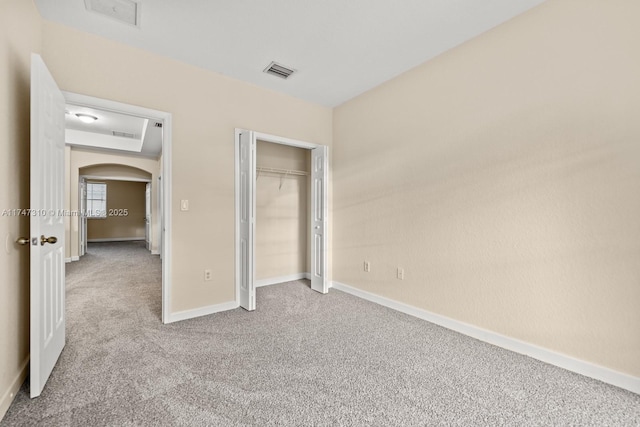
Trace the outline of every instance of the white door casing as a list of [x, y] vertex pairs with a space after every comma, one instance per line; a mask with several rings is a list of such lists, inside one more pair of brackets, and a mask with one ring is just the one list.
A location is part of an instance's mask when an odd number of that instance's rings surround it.
[[[157, 110], [71, 92], [63, 92], [67, 103], [82, 106], [112, 111], [150, 119], [162, 123], [162, 145], [161, 168], [163, 179], [159, 183], [162, 191], [160, 225], [155, 238], [162, 246], [161, 251], [163, 260], [162, 267], [162, 323], [171, 323], [181, 319], [173, 315], [171, 311], [172, 289], [172, 265], [171, 261], [172, 249], [172, 215], [171, 211], [172, 199], [172, 114], [168, 112]], [[151, 239], [152, 245], [155, 239], [152, 235]]]
[[[159, 222], [161, 229], [162, 229], [164, 222], [163, 215], [163, 193], [162, 178], [160, 175], [158, 178], [158, 202]], [[163, 260], [163, 241], [164, 231], [162, 230], [159, 234], [159, 240], [158, 244], [159, 252], [160, 259]]]
[[79, 222], [80, 220], [79, 232], [80, 236], [79, 237], [80, 242], [79, 255], [80, 257], [85, 255], [86, 251], [87, 239], [87, 218], [86, 211], [87, 201], [86, 180], [81, 177], [79, 184], [80, 203]]
[[40, 55], [32, 54], [31, 85], [31, 129], [30, 196], [30, 394], [32, 398], [40, 395], [65, 345], [65, 283], [64, 242], [65, 232], [63, 208], [64, 200], [65, 100]]
[[238, 140], [238, 169], [237, 173], [238, 185], [238, 206], [239, 230], [237, 254], [239, 258], [239, 271], [237, 275], [239, 294], [239, 305], [249, 311], [255, 310], [255, 256], [254, 238], [255, 234], [255, 181], [256, 171], [255, 167], [256, 153], [256, 140], [254, 132], [248, 131], [241, 131]]
[[313, 290], [322, 293], [328, 293], [328, 282], [326, 270], [327, 232], [327, 199], [326, 184], [328, 180], [327, 159], [327, 146], [319, 146], [311, 150], [311, 229], [311, 237], [312, 241], [311, 248], [311, 286]]
[[150, 238], [151, 232], [151, 183], [147, 183], [145, 190], [145, 216], [144, 220], [145, 224], [145, 238], [146, 248], [151, 251], [151, 236]]

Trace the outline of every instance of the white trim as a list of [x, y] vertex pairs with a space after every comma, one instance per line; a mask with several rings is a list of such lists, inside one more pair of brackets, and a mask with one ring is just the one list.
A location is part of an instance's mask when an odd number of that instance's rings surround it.
[[162, 323], [169, 323], [170, 309], [172, 298], [172, 286], [171, 277], [172, 271], [171, 267], [172, 263], [172, 235], [171, 231], [172, 205], [172, 115], [169, 113], [165, 113], [163, 124], [163, 149], [162, 160], [163, 166], [161, 176], [163, 211], [160, 213], [162, 222], [160, 225], [161, 229], [162, 259]]
[[153, 179], [149, 178], [136, 178], [132, 177], [110, 176], [88, 175], [80, 175], [79, 178], [84, 178], [88, 180], [104, 180], [115, 181], [138, 182], [144, 182], [151, 183]]
[[72, 261], [73, 260], [69, 257], [65, 257], [65, 263], [71, 263]]
[[313, 143], [306, 142], [288, 138], [257, 132], [254, 131], [256, 141], [261, 141], [274, 143], [302, 148], [307, 149], [313, 149], [319, 147], [320, 145]]
[[122, 237], [120, 238], [106, 238], [88, 239], [87, 242], [90, 243], [111, 242], [132, 241], [145, 241], [145, 237]]
[[0, 399], [0, 422], [6, 413], [18, 392], [21, 386], [27, 377], [29, 365], [30, 358], [28, 355], [22, 363], [22, 365], [18, 373], [4, 394]]
[[235, 302], [239, 307], [240, 301], [240, 279], [241, 275], [240, 250], [238, 243], [240, 240], [240, 217], [239, 219], [240, 205], [239, 197], [240, 191], [240, 180], [238, 168], [239, 168], [240, 162], [239, 141], [242, 130], [237, 128], [234, 130], [234, 200], [235, 208], [234, 212], [235, 230], [234, 244], [235, 244], [234, 258], [235, 264]]
[[400, 302], [346, 285], [339, 282], [333, 281], [331, 287], [361, 298], [398, 311], [427, 321], [482, 341], [544, 362], [630, 391], [640, 395], [640, 378], [636, 377], [585, 361], [510, 337], [434, 313]]
[[151, 254], [154, 255], [160, 255], [160, 251], [156, 250], [155, 251], [151, 251]]
[[172, 113], [165, 112], [90, 96], [62, 91], [67, 102], [77, 105], [96, 107], [101, 109], [141, 116], [163, 122], [162, 163], [162, 188], [163, 192], [162, 221], [160, 225], [160, 234], [164, 233], [161, 240], [163, 245], [162, 252], [163, 256], [162, 269], [162, 322], [167, 324], [169, 320], [172, 291], [171, 275], [172, 271], [171, 243], [172, 239], [171, 231], [172, 183]]
[[266, 286], [288, 282], [297, 280], [306, 279], [310, 279], [311, 275], [310, 273], [298, 273], [294, 274], [285, 276], [275, 277], [264, 279], [260, 279], [255, 281], [255, 287], [261, 287]]
[[71, 259], [72, 262], [78, 261], [80, 260], [80, 256], [72, 256]]
[[164, 322], [166, 324], [191, 319], [234, 309], [239, 308], [239, 304], [235, 301], [231, 301], [227, 302], [204, 307], [171, 313], [169, 315]]
[[94, 147], [83, 145], [65, 143], [66, 146], [77, 148], [78, 150], [90, 152], [116, 154], [121, 156], [125, 156], [135, 158], [139, 158], [157, 160], [159, 156], [154, 154], [149, 154], [127, 151], [102, 147]]

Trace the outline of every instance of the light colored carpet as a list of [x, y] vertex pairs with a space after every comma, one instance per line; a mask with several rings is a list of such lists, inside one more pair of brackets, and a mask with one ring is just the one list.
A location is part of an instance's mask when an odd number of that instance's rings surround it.
[[313, 292], [305, 280], [258, 288], [257, 311], [250, 313], [240, 309], [167, 325], [160, 324], [160, 262], [137, 243], [91, 245], [89, 255], [68, 266], [67, 295], [67, 344], [42, 396], [30, 401], [27, 381], [2, 421], [2, 425], [84, 426], [183, 425], [195, 426], [274, 425], [284, 426], [333, 425], [357, 426], [478, 425], [511, 425], [640, 426], [640, 396], [464, 336], [332, 289], [327, 296]]

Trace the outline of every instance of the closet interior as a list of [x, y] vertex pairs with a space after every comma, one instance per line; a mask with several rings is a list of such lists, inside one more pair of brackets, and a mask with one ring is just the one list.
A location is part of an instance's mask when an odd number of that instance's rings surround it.
[[308, 252], [309, 226], [311, 150], [257, 140], [256, 150], [256, 198], [255, 271], [256, 286], [268, 285], [304, 277], [309, 272], [310, 256]]

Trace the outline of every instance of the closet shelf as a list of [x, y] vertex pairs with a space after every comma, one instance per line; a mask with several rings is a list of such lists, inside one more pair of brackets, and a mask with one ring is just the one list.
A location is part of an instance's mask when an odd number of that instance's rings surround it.
[[307, 176], [308, 174], [309, 173], [305, 171], [291, 170], [275, 168], [263, 167], [256, 167], [256, 171], [259, 173], [272, 173], [277, 174], [288, 175]]

